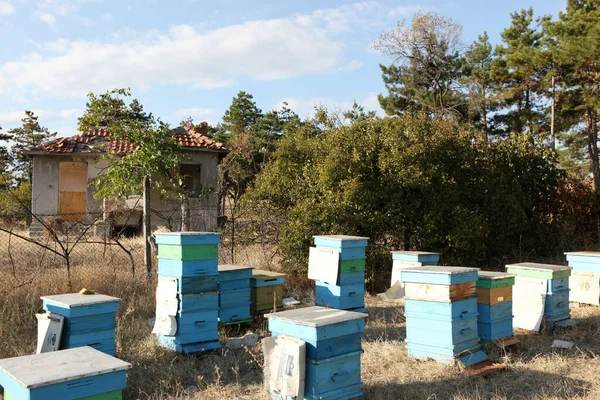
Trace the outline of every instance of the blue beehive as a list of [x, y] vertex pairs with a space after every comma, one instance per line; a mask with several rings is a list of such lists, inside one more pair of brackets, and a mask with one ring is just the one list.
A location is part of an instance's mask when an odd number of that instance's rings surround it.
[[409, 355], [421, 359], [430, 358], [442, 363], [453, 364], [457, 359], [464, 365], [471, 365], [486, 360], [488, 356], [480, 350], [477, 320], [478, 315], [476, 293], [477, 270], [472, 268], [427, 266], [403, 270], [401, 278], [405, 285], [405, 311], [407, 335], [406, 342]]
[[479, 271], [479, 277], [477, 283], [478, 314], [478, 329], [480, 338], [484, 340], [497, 340], [513, 335], [512, 288], [514, 284], [514, 275], [501, 272]]
[[438, 265], [440, 256], [438, 253], [419, 251], [392, 251], [392, 259], [400, 261], [420, 263], [425, 266], [433, 266]]
[[85, 295], [77, 293], [41, 297], [44, 310], [64, 317], [63, 331], [59, 348], [66, 349], [89, 346], [112, 356], [115, 356], [115, 341], [116, 313], [118, 309], [118, 298], [99, 294], [91, 294]]
[[220, 324], [247, 321], [251, 319], [250, 311], [251, 297], [251, 288], [250, 283], [253, 267], [230, 265], [219, 265], [218, 269], [219, 273], [219, 320]]
[[547, 327], [552, 328], [555, 326], [568, 326], [575, 325], [577, 322], [570, 318], [569, 296], [569, 278], [572, 268], [568, 266], [550, 264], [534, 263], [520, 263], [516, 264], [506, 265], [507, 271], [518, 276], [542, 279], [546, 279], [546, 294], [544, 312], [544, 322]]
[[599, 298], [592, 294], [597, 293], [600, 280], [600, 252], [583, 251], [579, 252], [565, 253], [569, 267], [573, 268], [572, 274], [569, 278], [570, 296], [570, 301], [588, 304], [596, 305], [600, 304]]
[[366, 314], [315, 306], [311, 307], [279, 312], [266, 315], [269, 320], [269, 329], [273, 335], [285, 335], [306, 341], [306, 362], [304, 399], [347, 399], [362, 398], [362, 386], [360, 370], [361, 337], [365, 327]]
[[4, 389], [4, 400], [44, 400], [51, 399], [72, 400], [77, 399], [122, 400], [122, 391], [126, 386], [126, 371], [132, 365], [94, 349], [86, 346], [77, 348], [12, 358], [0, 360], [0, 384]]
[[366, 247], [368, 243], [368, 238], [342, 235], [326, 235], [322, 236], [314, 236], [314, 241], [316, 248], [334, 251], [339, 253], [338, 277], [336, 282], [327, 283], [315, 280], [315, 304], [319, 306], [323, 306], [346, 310], [361, 312], [366, 312], [364, 305], [364, 291], [366, 256]]
[[220, 348], [218, 332], [219, 316], [219, 284], [218, 255], [216, 248], [220, 242], [220, 234], [209, 232], [180, 232], [176, 233], [155, 233], [158, 250], [158, 276], [177, 280], [177, 288], [178, 308], [176, 317], [177, 325], [177, 331], [174, 336], [158, 334], [158, 343], [163, 346], [179, 352], [190, 353]]

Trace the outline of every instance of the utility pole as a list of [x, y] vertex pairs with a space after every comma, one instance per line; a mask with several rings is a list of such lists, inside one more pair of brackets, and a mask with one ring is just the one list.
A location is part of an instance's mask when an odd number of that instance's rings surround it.
[[556, 144], [555, 123], [555, 77], [553, 74], [551, 83], [552, 87], [552, 92], [551, 113], [551, 130], [552, 146], [552, 150], [555, 151], [556, 149]]
[[143, 235], [145, 247], [145, 255], [144, 260], [147, 272], [148, 279], [150, 278], [152, 269], [152, 250], [150, 241], [151, 237], [151, 220], [150, 195], [151, 185], [150, 176], [148, 175], [144, 178], [143, 189], [143, 215], [144, 219], [143, 228]]

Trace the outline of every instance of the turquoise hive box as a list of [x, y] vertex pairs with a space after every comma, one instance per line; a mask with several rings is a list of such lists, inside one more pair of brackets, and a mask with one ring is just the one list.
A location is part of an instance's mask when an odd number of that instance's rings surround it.
[[218, 266], [219, 278], [219, 323], [224, 324], [248, 321], [251, 319], [250, 307], [251, 303], [251, 288], [250, 284], [253, 268], [246, 266], [240, 266], [227, 264]]
[[[365, 320], [367, 314], [314, 306], [299, 309], [267, 314], [269, 329], [273, 335], [285, 335], [306, 341], [306, 362], [304, 399], [349, 399], [362, 398], [361, 365], [361, 339], [365, 326]], [[276, 394], [272, 394], [274, 398], [279, 398]]]
[[158, 343], [162, 346], [179, 352], [190, 353], [220, 348], [218, 331], [219, 319], [219, 289], [218, 248], [220, 241], [220, 234], [213, 232], [172, 232], [168, 233], [155, 233], [158, 250], [158, 276], [177, 280], [177, 297], [178, 305], [176, 318], [177, 326], [177, 332], [173, 335], [158, 334]]
[[115, 356], [115, 339], [116, 317], [119, 299], [101, 294], [91, 294], [85, 295], [76, 293], [42, 296], [43, 308], [46, 312], [54, 313], [64, 317], [63, 331], [59, 348], [66, 349], [89, 346], [112, 356]]
[[423, 265], [427, 265], [432, 266], [438, 265], [440, 257], [438, 253], [419, 251], [392, 251], [392, 260], [396, 260], [404, 262], [419, 263]]
[[479, 335], [482, 340], [497, 340], [513, 335], [513, 316], [512, 287], [514, 284], [514, 275], [502, 272], [483, 271], [479, 271], [477, 284], [478, 306], [478, 325]]
[[4, 400], [122, 400], [122, 391], [126, 386], [126, 371], [132, 365], [90, 347], [76, 348], [0, 360], [0, 384], [4, 389]]
[[466, 366], [486, 360], [488, 356], [480, 350], [478, 330], [478, 313], [475, 287], [477, 279], [477, 270], [473, 268], [429, 266], [424, 266], [401, 271], [401, 279], [405, 285], [406, 344], [409, 355], [419, 359], [433, 359], [441, 363], [454, 364], [457, 360]]
[[322, 235], [313, 237], [316, 249], [324, 249], [333, 251], [339, 253], [338, 277], [336, 282], [322, 282], [315, 279], [315, 305], [322, 306], [345, 310], [361, 312], [366, 312], [364, 305], [364, 291], [366, 256], [366, 249], [368, 242], [368, 238], [364, 237], [341, 235]]

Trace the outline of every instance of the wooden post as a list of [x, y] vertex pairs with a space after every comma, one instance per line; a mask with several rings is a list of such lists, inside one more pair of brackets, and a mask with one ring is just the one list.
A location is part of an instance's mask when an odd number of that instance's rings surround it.
[[182, 201], [181, 208], [181, 232], [186, 232], [190, 231], [190, 212], [189, 199], [186, 195]]
[[151, 228], [150, 191], [151, 187], [150, 182], [150, 177], [151, 176], [147, 175], [144, 180], [143, 189], [143, 206], [144, 222], [143, 227], [144, 233], [145, 255], [144, 260], [147, 272], [148, 279], [150, 278], [152, 269], [152, 253], [150, 240], [151, 236]]
[[556, 77], [552, 76], [552, 83], [551, 81], [552, 88], [552, 92], [551, 113], [551, 130], [552, 150], [555, 151], [556, 149], [556, 145], [555, 124], [555, 78]]

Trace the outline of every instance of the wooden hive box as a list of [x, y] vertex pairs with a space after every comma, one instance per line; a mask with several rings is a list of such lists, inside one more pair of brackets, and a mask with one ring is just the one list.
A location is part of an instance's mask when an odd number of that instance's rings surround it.
[[266, 311], [271, 311], [275, 308], [278, 310], [283, 308], [283, 287], [285, 279], [285, 274], [271, 271], [259, 270], [254, 269], [250, 283], [251, 285], [251, 312], [256, 315], [257, 314]]
[[245, 321], [251, 318], [251, 312], [250, 308], [251, 302], [251, 291], [250, 282], [252, 275], [253, 267], [241, 266], [227, 264], [225, 265], [219, 265], [219, 321], [222, 323], [230, 323], [238, 321]]
[[344, 310], [356, 309], [364, 307], [364, 281], [358, 284], [339, 286], [316, 281], [315, 288], [315, 305], [320, 306], [331, 307]]
[[83, 295], [78, 293], [41, 296], [44, 310], [64, 317], [63, 333], [61, 337], [60, 349], [67, 349], [86, 346], [90, 346], [112, 356], [115, 354], [115, 340], [116, 314], [118, 307], [119, 298], [98, 294]]
[[220, 242], [220, 233], [204, 232], [171, 232], [167, 233], [155, 233], [156, 241], [158, 248], [158, 274], [175, 277], [188, 277], [211, 276], [218, 274], [218, 246]]
[[126, 371], [132, 365], [90, 347], [82, 347], [71, 349], [12, 358], [0, 360], [0, 384], [4, 389], [4, 400], [46, 400], [50, 399], [71, 400], [77, 399], [90, 400], [122, 400], [122, 391], [126, 386]]
[[499, 303], [512, 301], [512, 288], [514, 284], [514, 275], [502, 272], [483, 271], [479, 271], [478, 276], [478, 280], [476, 285], [478, 302], [483, 304], [494, 305]]
[[218, 274], [218, 259], [202, 260], [186, 260], [188, 261], [164, 259], [158, 258], [158, 274], [161, 275], [177, 277], [192, 277], [213, 276]]
[[366, 248], [368, 244], [368, 237], [364, 237], [343, 235], [318, 235], [313, 237], [315, 246], [320, 247], [334, 249], [338, 250], [338, 252], [342, 252], [342, 250], [354, 248]]
[[440, 256], [439, 253], [428, 252], [418, 251], [392, 251], [392, 260], [397, 261], [412, 262], [421, 263], [421, 265], [426, 265], [433, 266], [438, 265]]
[[273, 335], [285, 335], [306, 341], [306, 362], [305, 399], [321, 398], [326, 399], [343, 399], [360, 398], [362, 394], [362, 384], [360, 380], [360, 373], [361, 337], [364, 330], [366, 314], [315, 306], [306, 308], [290, 310], [266, 315], [269, 321], [269, 329]]
[[568, 264], [574, 271], [583, 272], [587, 272], [591, 273], [600, 274], [600, 252], [586, 251], [582, 251], [580, 252], [569, 252], [565, 253]]
[[515, 279], [515, 275], [502, 272], [483, 271], [479, 271], [479, 279], [477, 282], [478, 314], [478, 329], [480, 338], [484, 340], [496, 340], [504, 337], [513, 335], [512, 290]]
[[220, 233], [212, 232], [158, 232], [154, 234], [157, 244], [182, 246], [191, 245], [214, 245], [220, 243]]
[[401, 275], [401, 279], [404, 283], [405, 295], [405, 299], [432, 301], [449, 302], [476, 296], [477, 269], [460, 267], [424, 266], [422, 267], [402, 270]]
[[571, 274], [572, 267], [560, 265], [536, 263], [528, 263], [522, 263], [506, 265], [507, 272], [518, 276], [547, 279], [553, 279], [568, 278]]

